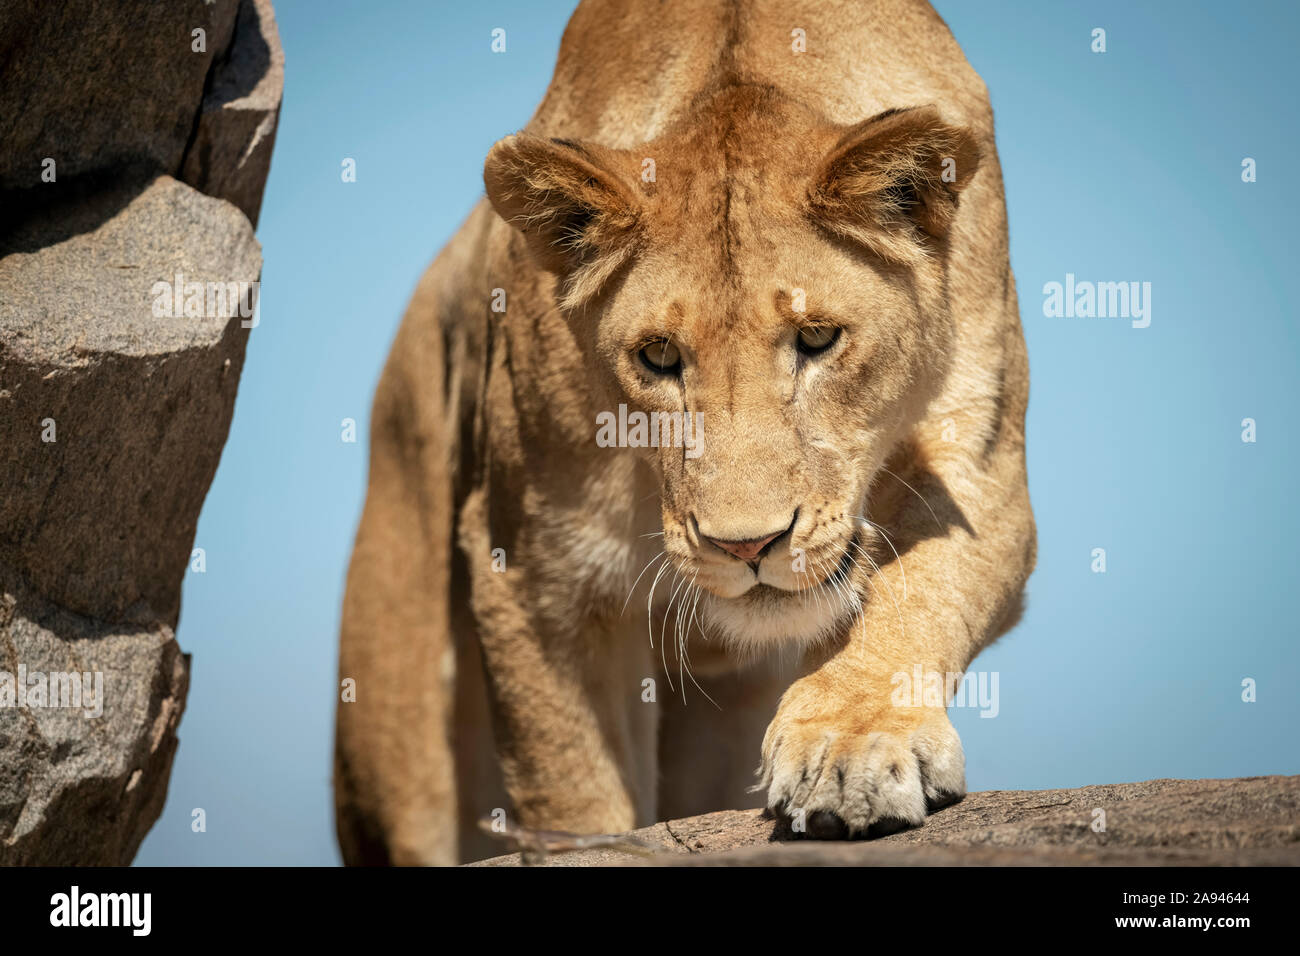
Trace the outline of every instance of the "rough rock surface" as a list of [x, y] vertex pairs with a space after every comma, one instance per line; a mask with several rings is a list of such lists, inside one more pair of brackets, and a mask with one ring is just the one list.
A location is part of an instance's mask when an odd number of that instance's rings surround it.
[[[269, 0], [69, 0], [55, 5], [13, 0], [0, 6], [0, 334], [0, 863], [128, 863], [163, 806], [188, 680], [188, 660], [175, 641], [182, 579], [189, 565], [198, 516], [228, 432], [262, 264], [253, 230], [269, 165], [283, 79], [283, 60]], [[102, 711], [15, 698], [18, 673], [63, 675], [103, 675]], [[173, 313], [164, 306], [178, 282], [184, 299]], [[194, 31], [202, 29], [204, 49], [195, 51]]]
[[[0, 189], [41, 185], [42, 160], [54, 158], [58, 180], [142, 162], [170, 172], [180, 169], [212, 64], [231, 41], [239, 0], [170, 0], [166, 3], [135, 0], [105, 3], [100, 0], [8, 0], [0, 6], [0, 155]], [[193, 30], [203, 30], [203, 51], [196, 51]]]
[[234, 203], [256, 227], [274, 142], [283, 87], [284, 60], [270, 0], [245, 0], [240, 6], [234, 39], [226, 56], [215, 66], [182, 171], [182, 179], [203, 192]]
[[[185, 698], [189, 669], [169, 626], [159, 623], [140, 625], [104, 623], [64, 611], [21, 586], [10, 572], [0, 571], [0, 670], [17, 676], [21, 664], [29, 674], [75, 673], [93, 675], [81, 688], [81, 707], [11, 709], [0, 715], [0, 859], [6, 864], [68, 865], [128, 862], [163, 807], [165, 784], [177, 742], [175, 733]], [[102, 685], [92, 691], [94, 674], [102, 674]]]
[[[151, 617], [174, 622], [198, 514], [228, 430], [247, 335], [240, 320], [230, 318], [153, 316], [151, 287], [181, 274], [186, 282], [256, 281], [262, 264], [250, 223], [238, 210], [162, 175], [143, 187], [105, 190], [0, 242], [0, 250], [34, 246], [35, 252], [12, 252], [0, 260], [0, 352], [4, 370], [0, 385], [0, 488], [0, 559], [20, 568], [38, 592], [68, 609], [100, 620]], [[98, 225], [61, 240], [66, 216], [94, 216], [107, 213]], [[48, 422], [52, 422], [54, 442], [43, 440]]]
[[[888, 866], [1015, 865], [1300, 865], [1300, 776], [1270, 776], [1237, 779], [1167, 780], [1092, 786], [1069, 790], [979, 792], [931, 816], [923, 826], [868, 841], [816, 841], [799, 839], [758, 810], [720, 812], [658, 824], [631, 834], [658, 851], [648, 858], [606, 848], [550, 856], [542, 865]], [[518, 866], [521, 855], [514, 853], [473, 864], [481, 866]], [[1104, 811], [1104, 830], [1093, 829], [1099, 810]]]

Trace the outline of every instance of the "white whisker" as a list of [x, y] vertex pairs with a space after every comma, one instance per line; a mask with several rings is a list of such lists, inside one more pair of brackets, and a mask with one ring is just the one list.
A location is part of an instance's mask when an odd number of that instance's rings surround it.
[[636, 586], [652, 564], [660, 558], [665, 556], [666, 551], [661, 551], [648, 562], [634, 581], [628, 593], [627, 597], [620, 613], [620, 617], [625, 613]]
[[662, 576], [670, 566], [670, 562], [666, 561], [660, 566], [655, 575], [650, 586], [647, 601], [647, 621], [650, 637], [651, 647], [654, 647], [653, 636], [652, 611], [653, 597], [658, 584]]
[[862, 515], [855, 515], [854, 517], [861, 520], [880, 533], [893, 552], [899, 564], [902, 577], [903, 603], [907, 600], [908, 589], [905, 565], [902, 561], [901, 556], [897, 550], [885, 529], [881, 526]]
[[906, 481], [888, 469], [882, 466], [880, 470], [894, 478], [902, 484], [918, 498], [923, 502], [929, 511], [940, 533], [944, 533], [944, 527], [937, 517], [929, 502]]
[[892, 586], [877, 564], [867, 551], [855, 542], [851, 542], [851, 545], [856, 548], [871, 565], [874, 570], [882, 579], [887, 589], [899, 620], [901, 633], [904, 639], [906, 635], [905, 624], [898, 602], [895, 598]]

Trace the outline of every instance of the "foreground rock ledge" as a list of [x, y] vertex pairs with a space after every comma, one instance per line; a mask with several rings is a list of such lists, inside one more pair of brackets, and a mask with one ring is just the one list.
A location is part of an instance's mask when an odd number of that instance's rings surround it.
[[[659, 824], [633, 832], [636, 837], [660, 850], [648, 859], [605, 848], [552, 856], [542, 866], [686, 865], [691, 866], [784, 866], [1121, 865], [1125, 866], [1300, 865], [1300, 776], [1268, 776], [1233, 779], [1162, 780], [1064, 790], [979, 792], [931, 816], [924, 826], [870, 841], [824, 842], [794, 839], [759, 810], [717, 812]], [[471, 864], [477, 866], [519, 866], [520, 854], [514, 853]], [[1105, 812], [1105, 831], [1093, 831], [1098, 809]]]

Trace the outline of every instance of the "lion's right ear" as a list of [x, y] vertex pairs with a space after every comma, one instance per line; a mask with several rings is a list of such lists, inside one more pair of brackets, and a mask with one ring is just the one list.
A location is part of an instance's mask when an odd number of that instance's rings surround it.
[[929, 256], [947, 235], [958, 208], [959, 194], [966, 188], [980, 165], [979, 148], [970, 130], [945, 124], [934, 107], [888, 110], [845, 130], [814, 177], [809, 199], [813, 213], [826, 227], [875, 251], [887, 259], [907, 264]]
[[640, 204], [618, 174], [618, 156], [612, 151], [590, 144], [520, 134], [503, 139], [493, 146], [485, 162], [484, 177], [487, 195], [497, 214], [523, 234], [534, 257], [542, 267], [560, 276], [566, 286], [562, 304], [572, 306], [592, 295], [633, 251]]

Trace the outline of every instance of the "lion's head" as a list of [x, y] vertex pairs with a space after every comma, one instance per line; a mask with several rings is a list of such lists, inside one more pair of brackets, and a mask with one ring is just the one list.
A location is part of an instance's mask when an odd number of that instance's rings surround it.
[[[870, 535], [866, 498], [873, 479], [946, 372], [953, 321], [947, 310], [945, 254], [959, 194], [977, 169], [978, 151], [970, 132], [944, 124], [932, 107], [888, 111], [849, 127], [833, 125], [767, 88], [739, 85], [699, 101], [689, 117], [644, 146], [623, 150], [521, 134], [495, 144], [484, 168], [488, 197], [499, 214], [523, 234], [536, 261], [556, 275], [558, 301], [612, 410], [624, 404], [628, 414], [657, 412], [664, 440], [642, 450], [662, 483], [663, 547], [678, 569], [708, 592], [707, 617], [725, 635], [751, 645], [772, 640], [811, 639], [831, 630], [852, 608], [851, 574]], [[829, 581], [850, 599], [810, 601], [806, 590]]]

